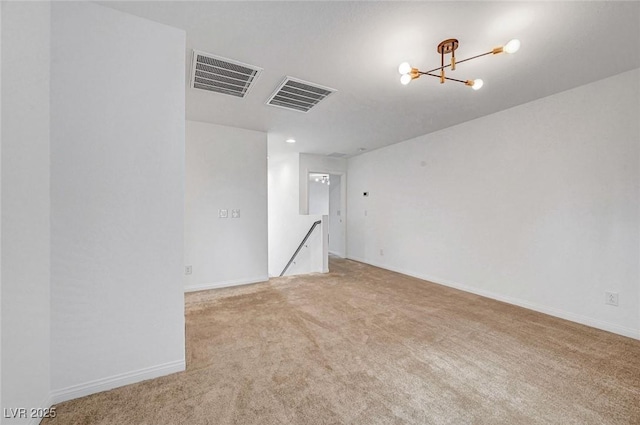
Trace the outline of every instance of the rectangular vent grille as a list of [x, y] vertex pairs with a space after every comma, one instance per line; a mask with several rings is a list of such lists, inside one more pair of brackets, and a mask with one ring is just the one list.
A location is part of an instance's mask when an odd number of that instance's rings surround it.
[[342, 153], [335, 152], [327, 155], [328, 157], [337, 158], [342, 158], [348, 155], [344, 153]]
[[300, 80], [290, 77], [286, 77], [285, 79], [266, 103], [269, 105], [306, 113], [320, 102], [337, 90]]
[[200, 89], [244, 98], [263, 69], [206, 53], [193, 50], [192, 74], [191, 77], [192, 87]]

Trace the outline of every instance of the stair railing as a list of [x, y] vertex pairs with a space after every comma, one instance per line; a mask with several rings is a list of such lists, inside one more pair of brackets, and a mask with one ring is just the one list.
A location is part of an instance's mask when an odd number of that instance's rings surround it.
[[319, 221], [314, 222], [304, 238], [298, 247], [285, 267], [280, 275], [280, 277], [284, 275], [284, 274], [292, 263], [314, 230], [320, 223], [321, 225], [321, 220], [317, 220]]

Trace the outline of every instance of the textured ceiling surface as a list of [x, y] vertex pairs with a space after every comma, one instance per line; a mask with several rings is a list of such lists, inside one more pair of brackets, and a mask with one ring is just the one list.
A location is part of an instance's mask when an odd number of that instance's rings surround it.
[[[438, 130], [626, 71], [640, 67], [640, 2], [634, 2], [213, 2], [141, 2], [101, 2], [106, 6], [185, 30], [187, 35], [185, 58], [187, 119], [268, 132], [270, 143], [294, 137], [298, 142], [294, 145], [282, 143], [282, 149], [319, 154], [338, 152], [353, 155], [360, 153], [359, 148], [374, 149]], [[199, 50], [260, 67], [264, 70], [247, 97], [243, 99], [189, 88], [192, 49]], [[441, 86], [436, 78], [423, 77], [406, 86], [399, 84], [398, 64], [406, 60], [423, 70], [439, 66], [438, 43], [446, 38], [456, 38], [461, 42], [455, 56], [460, 59], [488, 51], [514, 38], [521, 39], [522, 47], [515, 55], [491, 55], [462, 64], [449, 75], [463, 80], [478, 78], [484, 79], [484, 87], [477, 92], [459, 83], [449, 82]], [[305, 114], [264, 105], [266, 101], [286, 75], [337, 89], [336, 93]]]

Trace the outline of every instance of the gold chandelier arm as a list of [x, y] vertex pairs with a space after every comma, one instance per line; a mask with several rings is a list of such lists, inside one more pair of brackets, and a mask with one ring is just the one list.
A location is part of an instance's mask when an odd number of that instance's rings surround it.
[[[453, 78], [447, 77], [445, 75], [444, 79], [447, 80], [459, 82], [466, 84], [467, 84], [467, 80], [461, 80]], [[441, 76], [436, 74], [434, 74], [427, 72], [420, 72], [420, 74], [425, 75], [433, 76], [434, 77], [441, 78]]]
[[452, 71], [456, 69], [455, 48], [451, 52], [451, 69]]
[[[455, 63], [456, 65], [474, 59], [491, 54], [495, 54], [494, 52], [495, 48], [494, 50], [481, 54], [468, 58], [461, 60], [456, 60]], [[426, 74], [444, 69], [452, 66], [451, 64], [447, 64], [437, 68], [432, 69], [428, 71], [424, 72]]]
[[481, 57], [491, 54], [496, 54], [492, 51], [491, 51], [471, 57], [463, 60], [457, 61], [455, 62], [458, 64], [464, 62]]

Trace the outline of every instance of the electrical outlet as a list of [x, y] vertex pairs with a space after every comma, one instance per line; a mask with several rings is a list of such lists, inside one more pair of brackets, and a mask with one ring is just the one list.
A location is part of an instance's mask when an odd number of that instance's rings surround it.
[[612, 292], [605, 292], [605, 304], [614, 306], [618, 306], [618, 293]]
[[240, 209], [232, 209], [232, 213], [231, 217], [234, 218], [240, 218]]
[[190, 264], [189, 266], [185, 266], [185, 275], [191, 275], [192, 273], [192, 267]]
[[228, 216], [228, 210], [226, 209], [219, 209], [219, 218], [227, 218]]

